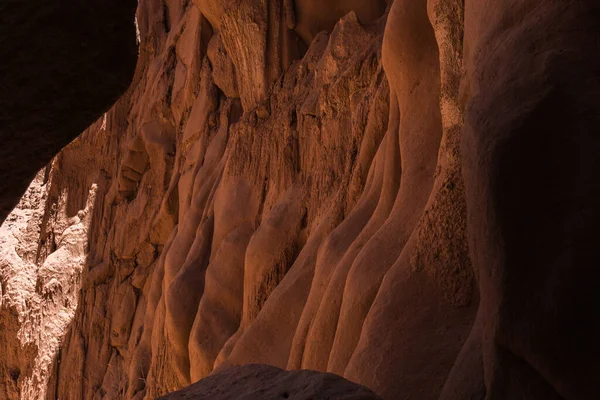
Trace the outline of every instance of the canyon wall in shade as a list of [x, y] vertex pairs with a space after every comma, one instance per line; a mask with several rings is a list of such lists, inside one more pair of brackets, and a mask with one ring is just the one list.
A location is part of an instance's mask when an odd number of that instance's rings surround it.
[[327, 11], [313, 2], [245, 1], [238, 4], [217, 1], [192, 3], [141, 2], [137, 18], [141, 39], [138, 71], [128, 94], [107, 114], [58, 156], [56, 174], [70, 193], [74, 209], [80, 209], [90, 184], [99, 188], [91, 226], [90, 249], [79, 308], [60, 355], [52, 391], [62, 398], [151, 398], [176, 390], [230, 365], [262, 363], [284, 368], [330, 371], [366, 385], [385, 398], [412, 394], [425, 398], [437, 396], [473, 324], [477, 303], [475, 284], [466, 246], [466, 213], [459, 144], [462, 115], [457, 95], [462, 59], [462, 6], [448, 1], [427, 9], [427, 2], [397, 2], [390, 8], [383, 2], [356, 2], [340, 8], [334, 1]]
[[[378, 0], [241, 0], [141, 0], [138, 7], [139, 59], [131, 87], [111, 109], [65, 149], [47, 166], [36, 248], [41, 266], [61, 249], [57, 240], [68, 226], [85, 226], [84, 262], [73, 283], [77, 307], [52, 365], [46, 393], [48, 399], [153, 399], [215, 374], [199, 385], [222, 385], [238, 364], [267, 364], [282, 369], [330, 372], [367, 387], [385, 399], [587, 399], [600, 397], [594, 374], [598, 372], [597, 273], [594, 226], [600, 218], [595, 175], [598, 143], [593, 134], [599, 122], [599, 7], [591, 0], [570, 4], [561, 0]], [[0, 370], [10, 384], [6, 390], [25, 396], [23, 382], [38, 374], [39, 346], [11, 353], [12, 367]], [[19, 313], [2, 308], [11, 341], [19, 328]], [[242, 369], [251, 376], [266, 366]], [[297, 375], [278, 372], [285, 381]]]

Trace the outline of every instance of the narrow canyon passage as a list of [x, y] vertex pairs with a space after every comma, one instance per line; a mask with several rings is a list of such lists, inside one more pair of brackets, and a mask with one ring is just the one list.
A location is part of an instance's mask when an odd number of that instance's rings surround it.
[[[96, 107], [97, 120], [61, 151], [40, 173], [2, 229], [0, 326], [8, 361], [0, 369], [0, 394], [11, 399], [154, 399], [201, 381], [173, 397], [197, 391], [253, 396], [246, 385], [238, 390], [222, 380], [231, 379], [284, 396], [340, 395], [345, 390], [383, 399], [588, 399], [600, 396], [592, 374], [600, 371], [592, 338], [599, 332], [594, 300], [594, 225], [597, 219], [593, 128], [600, 114], [598, 99], [598, 8], [591, 0], [569, 5], [558, 0], [389, 0], [139, 0], [136, 16], [138, 63], [129, 88], [109, 110]], [[89, 117], [72, 123], [81, 130], [92, 121]], [[50, 160], [45, 150], [32, 168]], [[61, 135], [54, 147], [66, 144], [67, 127]], [[0, 124], [0, 135], [16, 127]], [[263, 387], [268, 376], [274, 386]]]

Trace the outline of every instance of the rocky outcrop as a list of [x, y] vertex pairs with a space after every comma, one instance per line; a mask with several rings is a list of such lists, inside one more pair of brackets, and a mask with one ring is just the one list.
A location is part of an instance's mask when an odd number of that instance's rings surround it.
[[[87, 197], [86, 207], [70, 219], [66, 215], [64, 195], [53, 198], [50, 190], [52, 183], [47, 181], [48, 175], [42, 171], [36, 177], [15, 209], [9, 215], [0, 229], [0, 281], [2, 290], [0, 300], [1, 321], [3, 328], [0, 332], [0, 340], [3, 346], [2, 353], [6, 358], [0, 382], [0, 392], [8, 399], [36, 399], [45, 397], [50, 373], [64, 335], [73, 318], [78, 303], [81, 275], [86, 260], [90, 209], [95, 200], [96, 187], [92, 187]], [[43, 226], [52, 228], [41, 232]], [[51, 220], [51, 224], [43, 223]]]
[[[54, 392], [61, 398], [152, 398], [179, 388], [229, 366], [250, 363], [333, 372], [369, 386], [385, 397], [418, 392], [424, 399], [439, 392], [474, 319], [473, 277], [467, 254], [464, 201], [458, 145], [459, 114], [442, 118], [440, 100], [441, 82], [456, 79], [460, 65], [441, 69], [436, 36], [424, 3], [413, 10], [415, 26], [404, 27], [401, 4], [392, 6], [389, 16], [383, 4], [342, 9], [331, 3], [334, 22], [317, 27], [331, 29], [306, 38], [294, 28], [318, 19], [313, 4], [299, 5], [292, 10], [274, 2], [243, 2], [235, 7], [221, 2], [154, 7], [152, 3], [141, 3], [138, 15], [141, 43], [137, 80], [123, 100], [58, 157], [57, 182], [69, 176], [65, 187], [99, 185], [97, 213], [80, 307], [60, 355]], [[456, 88], [444, 82], [447, 107], [458, 109]], [[428, 359], [434, 357], [439, 361], [428, 375], [418, 374]], [[460, 43], [448, 42], [447, 57], [455, 57]], [[89, 163], [91, 173], [78, 170], [82, 159]], [[373, 306], [384, 311], [368, 319]], [[407, 310], [400, 318], [384, 314]], [[403, 382], [393, 378], [399, 373], [408, 376]], [[453, 26], [434, 25], [439, 29], [460, 29]], [[384, 277], [400, 274], [386, 284]], [[407, 44], [398, 47], [397, 36]]]
[[[38, 265], [37, 258], [39, 227], [43, 218], [47, 192], [44, 183], [44, 174], [40, 173], [36, 177], [17, 206], [8, 217], [0, 229], [0, 343], [3, 359], [0, 369], [0, 396], [9, 399], [19, 399], [34, 374], [34, 363], [38, 352], [43, 353], [42, 349], [37, 348], [39, 342], [35, 336], [37, 332], [31, 329], [31, 322], [41, 315], [39, 302], [35, 303]], [[49, 357], [54, 357], [58, 349], [54, 348]]]
[[38, 171], [47, 165], [56, 154], [113, 105], [130, 83], [134, 72], [137, 54], [133, 21], [137, 2], [133, 0], [93, 0], [89, 1], [67, 0], [58, 2], [7, 0], [0, 4], [0, 115], [0, 154], [3, 161], [0, 165], [0, 223], [4, 220], [15, 206]]
[[[247, 364], [267, 364], [281, 369], [331, 372], [368, 387], [384, 399], [586, 399], [600, 397], [593, 375], [599, 371], [595, 337], [599, 330], [595, 310], [593, 228], [597, 219], [594, 174], [596, 142], [591, 133], [598, 122], [598, 7], [590, 0], [571, 4], [558, 0], [469, 1], [455, 0], [336, 1], [216, 0], [189, 2], [141, 0], [138, 10], [140, 57], [133, 85], [115, 106], [58, 155], [50, 171], [49, 205], [64, 197], [65, 217], [74, 217], [79, 209], [89, 209], [88, 247], [77, 309], [54, 365], [47, 398], [152, 399], [205, 378], [197, 387], [224, 388], [241, 372], [253, 379], [268, 366], [234, 367]], [[43, 217], [40, 242], [58, 229], [54, 219]], [[322, 379], [328, 374], [272, 372], [283, 381], [304, 375]], [[98, 187], [93, 203], [87, 207], [89, 187]]]
[[[282, 341], [262, 355], [271, 363], [285, 368], [312, 276], [320, 244], [357, 202], [387, 125], [389, 88], [379, 61], [385, 19], [363, 26], [354, 13], [343, 16], [331, 34], [321, 33], [303, 57], [288, 65], [285, 74], [269, 81], [270, 92], [264, 93], [253, 77], [244, 75], [238, 60], [228, 55], [251, 49], [234, 28], [212, 27], [193, 3], [184, 9], [168, 8], [169, 12], [142, 4], [138, 16], [141, 36], [139, 81], [116, 107], [59, 156], [56, 182], [68, 176], [65, 187], [86, 187], [95, 182], [99, 185], [95, 239], [91, 239], [86, 283], [78, 312], [61, 352], [55, 392], [60, 398], [99, 397], [153, 397], [179, 388], [209, 374], [216, 363], [244, 363], [260, 353], [247, 354], [260, 332], [252, 332], [259, 326], [265, 334], [278, 328]], [[273, 294], [285, 278], [300, 274], [291, 289], [300, 297], [272, 303], [290, 311], [286, 318], [258, 323]], [[282, 40], [274, 50], [279, 55], [288, 44]], [[267, 74], [266, 61], [259, 61], [262, 69], [251, 73]], [[297, 52], [306, 46], [297, 38]], [[84, 171], [79, 168], [83, 161], [91, 167]], [[249, 5], [245, 12], [260, 12]], [[259, 34], [276, 34], [271, 28]], [[248, 57], [261, 56], [255, 50]]]
[[381, 399], [366, 388], [348, 381], [333, 374], [325, 374], [312, 371], [285, 371], [271, 366], [250, 364], [250, 365], [234, 367], [218, 374], [214, 375], [186, 388], [159, 398], [166, 400], [200, 400], [204, 399], [217, 400], [225, 399], [252, 400], [291, 399], [298, 400], [379, 400]]

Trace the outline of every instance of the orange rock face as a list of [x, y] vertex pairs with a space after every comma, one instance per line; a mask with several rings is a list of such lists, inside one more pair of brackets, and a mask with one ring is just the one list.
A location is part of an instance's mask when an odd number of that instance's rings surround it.
[[[87, 172], [86, 185], [102, 179], [103, 198], [97, 209], [97, 240], [91, 241], [88, 276], [95, 277], [83, 293], [80, 308], [61, 353], [55, 393], [61, 398], [100, 397], [151, 398], [177, 389], [233, 365], [251, 363], [334, 372], [367, 385], [385, 397], [404, 395], [435, 396], [440, 390], [474, 320], [473, 277], [466, 246], [464, 200], [457, 136], [461, 121], [456, 89], [445, 82], [458, 77], [460, 44], [445, 36], [447, 30], [462, 30], [462, 21], [445, 20], [436, 25], [437, 11], [428, 12], [426, 2], [396, 2], [387, 13], [385, 3], [328, 4], [324, 14], [312, 2], [243, 2], [239, 4], [220, 2], [156, 9], [143, 4], [138, 12], [141, 62], [132, 89], [107, 116], [58, 157], [66, 167], [98, 148], [111, 150], [118, 161], [98, 178]], [[441, 91], [448, 92], [443, 100], [454, 114], [442, 114]], [[77, 390], [65, 378], [82, 373]], [[440, 54], [436, 33], [447, 45]]]
[[[376, 398], [357, 382], [385, 399], [600, 399], [597, 333], [595, 253], [591, 241], [599, 216], [594, 178], [597, 142], [591, 133], [600, 115], [598, 99], [598, 8], [592, 0], [569, 5], [559, 0], [351, 0], [203, 0], [166, 2], [140, 1], [137, 15], [140, 60], [130, 89], [110, 110], [57, 156], [47, 173], [50, 184], [39, 242], [58, 229], [54, 211], [60, 204], [68, 218], [85, 209], [87, 239], [77, 308], [55, 358], [46, 396], [50, 399], [152, 399], [202, 381], [167, 398], [214, 398], [217, 391], [228, 398], [258, 398], [258, 388], [269, 398], [286, 393], [292, 398], [346, 395], [346, 388], [359, 398]], [[10, 369], [0, 369], [5, 376], [31, 354], [11, 354]], [[59, 248], [40, 244], [42, 257], [52, 260]], [[13, 394], [22, 378], [17, 377], [4, 392]], [[34, 363], [22, 368], [24, 375], [38, 373]]]

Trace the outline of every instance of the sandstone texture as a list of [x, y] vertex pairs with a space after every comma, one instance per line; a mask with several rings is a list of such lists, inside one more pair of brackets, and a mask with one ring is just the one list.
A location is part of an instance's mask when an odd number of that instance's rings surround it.
[[[595, 173], [600, 143], [594, 132], [600, 126], [600, 6], [595, 0], [139, 0], [136, 19], [140, 54], [132, 85], [111, 109], [62, 150], [34, 184], [44, 201], [20, 207], [3, 234], [16, 254], [1, 269], [3, 283], [22, 270], [41, 284], [32, 287], [28, 282], [17, 296], [5, 287], [0, 309], [7, 357], [1, 371], [8, 399], [154, 399], [175, 392], [165, 398], [600, 399], [599, 272], [595, 228], [600, 221], [600, 188]], [[39, 332], [52, 317], [65, 314], [56, 330], [59, 340], [46, 340]], [[33, 260], [19, 253], [19, 245], [38, 250]], [[39, 231], [10, 227], [16, 217]], [[33, 140], [31, 149], [44, 148], [45, 139]], [[13, 116], [14, 121], [26, 120], [27, 110]], [[50, 128], [31, 121], [38, 133]], [[19, 209], [31, 209], [28, 217], [19, 217]], [[54, 129], [62, 124], [44, 119]], [[12, 191], [2, 201], [14, 201]]]
[[8, 399], [36, 399], [45, 397], [49, 378], [63, 337], [74, 316], [80, 292], [81, 276], [86, 260], [90, 209], [95, 200], [96, 186], [91, 187], [84, 208], [71, 218], [66, 217], [66, 200], [64, 196], [53, 196], [51, 192], [52, 182], [47, 181], [49, 171], [40, 171], [15, 209], [9, 215], [0, 229], [0, 308], [1, 320], [0, 340], [3, 348], [4, 362], [1, 371], [0, 395]]

